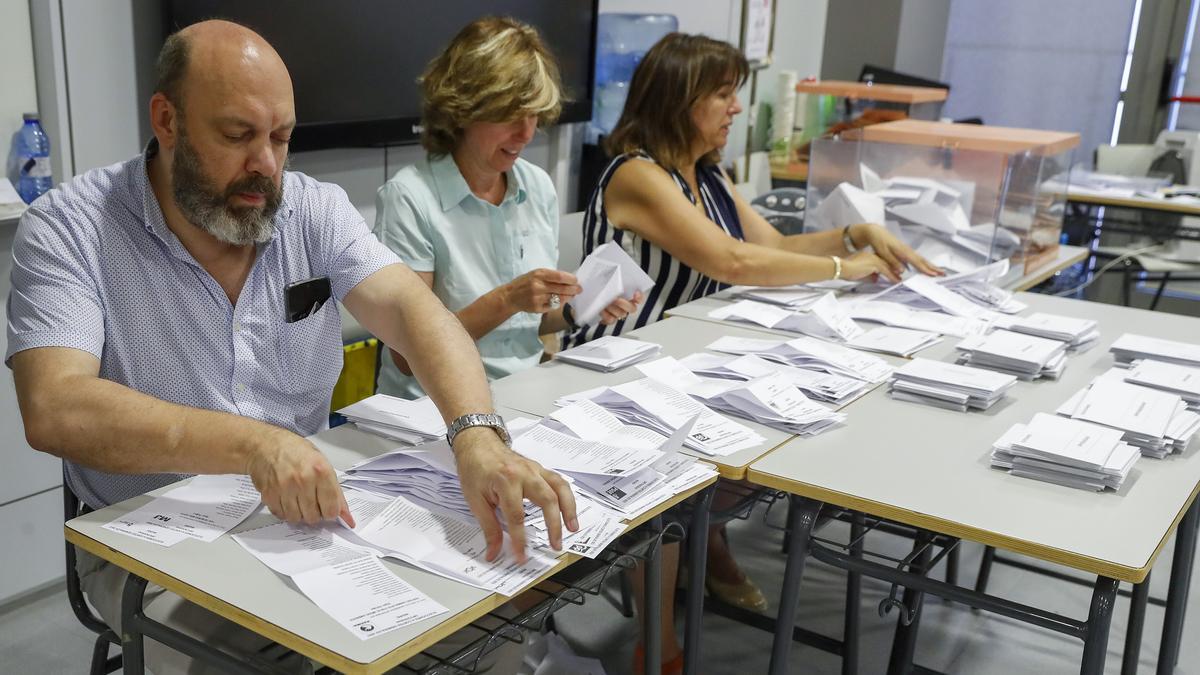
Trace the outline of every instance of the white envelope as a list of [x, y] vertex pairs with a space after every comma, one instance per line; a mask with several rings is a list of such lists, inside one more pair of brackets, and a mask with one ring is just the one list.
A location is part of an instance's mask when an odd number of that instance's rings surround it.
[[575, 273], [582, 292], [569, 301], [574, 310], [576, 321], [580, 324], [589, 324], [599, 317], [603, 310], [619, 297], [630, 298], [638, 291], [646, 293], [654, 286], [653, 280], [614, 242], [609, 242], [597, 248], [587, 256]]

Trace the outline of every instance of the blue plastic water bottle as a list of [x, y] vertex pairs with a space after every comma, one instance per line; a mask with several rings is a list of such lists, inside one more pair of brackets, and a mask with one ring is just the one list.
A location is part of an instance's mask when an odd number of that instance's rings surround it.
[[17, 192], [26, 203], [31, 203], [52, 187], [52, 176], [50, 155], [50, 142], [39, 122], [38, 113], [25, 113], [23, 126], [16, 139], [16, 153], [18, 165], [18, 177]]

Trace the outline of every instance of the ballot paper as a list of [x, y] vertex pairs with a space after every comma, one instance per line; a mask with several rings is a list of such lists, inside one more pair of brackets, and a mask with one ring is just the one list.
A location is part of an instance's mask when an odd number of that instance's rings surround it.
[[647, 376], [686, 392], [714, 409], [795, 434], [809, 436], [815, 435], [844, 420], [844, 415], [833, 411], [809, 399], [781, 373], [771, 372], [747, 381], [703, 379], [697, 376], [671, 356], [637, 366]]
[[1024, 380], [1031, 380], [1041, 377], [1057, 379], [1065, 368], [1067, 343], [1005, 330], [996, 330], [984, 336], [972, 336], [964, 339], [955, 347], [964, 355], [962, 360], [969, 365], [1010, 373]]
[[861, 335], [863, 331], [849, 316], [832, 293], [828, 293], [809, 306], [806, 313], [798, 313], [786, 308], [751, 300], [743, 300], [720, 307], [709, 312], [710, 318], [754, 323], [769, 328], [799, 333], [830, 340], [845, 341]]
[[545, 548], [527, 547], [527, 562], [517, 563], [512, 556], [507, 533], [500, 555], [492, 562], [485, 561], [486, 539], [477, 522], [428, 507], [399, 496], [392, 499], [381, 511], [355, 512], [355, 503], [350, 506], [356, 521], [355, 534], [375, 547], [385, 549], [394, 557], [437, 574], [486, 590], [508, 596], [515, 594], [544, 574], [557, 563], [557, 553]]
[[1124, 375], [1125, 381], [1136, 385], [1153, 388], [1180, 396], [1191, 409], [1200, 408], [1200, 369], [1151, 359], [1141, 359], [1133, 362]]
[[[610, 435], [603, 440], [591, 440], [576, 438], [543, 426], [537, 426], [514, 440], [513, 448], [520, 454], [550, 469], [576, 474], [595, 474], [607, 476], [618, 476], [631, 475], [651, 466], [661, 458], [663, 453], [656, 450], [624, 445]], [[603, 442], [612, 438], [613, 443]]]
[[973, 318], [953, 316], [941, 312], [917, 310], [901, 304], [888, 301], [861, 299], [843, 303], [847, 312], [853, 319], [885, 324], [889, 326], [958, 337], [985, 334], [991, 327], [987, 321]]
[[335, 525], [315, 527], [278, 523], [233, 535], [234, 540], [261, 562], [280, 574], [286, 575], [319, 608], [360, 639], [365, 640], [447, 612], [447, 609], [388, 570], [372, 550], [352, 543], [336, 533], [343, 527]]
[[588, 325], [598, 319], [602, 311], [619, 297], [630, 299], [638, 292], [646, 293], [654, 286], [654, 282], [616, 242], [609, 242], [596, 248], [584, 260], [575, 275], [583, 291], [568, 302], [573, 308], [576, 321], [581, 325]]
[[446, 425], [437, 407], [429, 397], [411, 400], [380, 394], [376, 394], [336, 411], [364, 430], [409, 445], [414, 445], [445, 436]]
[[961, 295], [980, 306], [1006, 314], [1016, 314], [1028, 308], [1027, 304], [1017, 300], [1012, 292], [994, 285], [1006, 276], [1010, 267], [1008, 258], [1003, 258], [992, 263], [970, 270], [936, 279], [940, 285]]
[[729, 289], [729, 293], [735, 297], [786, 307], [793, 310], [805, 310], [827, 295], [826, 291], [805, 285], [794, 285], [781, 287], [747, 286], [734, 286]]
[[688, 423], [693, 425], [684, 442], [688, 448], [714, 456], [722, 456], [761, 444], [765, 439], [754, 431], [717, 413], [692, 398], [688, 394], [657, 380], [648, 377], [611, 387], [602, 387], [565, 396], [558, 401], [559, 405], [567, 405], [586, 398], [603, 407], [626, 424], [642, 426], [668, 436]]
[[942, 341], [937, 333], [887, 326], [883, 326], [866, 331], [860, 335], [848, 341], [846, 345], [853, 348], [899, 356], [906, 358], [917, 352]]
[[1026, 316], [1002, 319], [997, 325], [1012, 331], [1065, 342], [1071, 351], [1080, 351], [1092, 345], [1100, 336], [1096, 320], [1082, 319], [1040, 312]]
[[1109, 376], [1097, 377], [1089, 386], [1072, 396], [1056, 411], [1061, 415], [1110, 427], [1124, 431], [1124, 441], [1140, 448], [1145, 455], [1160, 458], [1185, 448], [1193, 435], [1200, 429], [1200, 415], [1186, 410], [1186, 403], [1177, 395], [1124, 382], [1119, 371]]
[[661, 351], [661, 346], [655, 343], [635, 339], [616, 336], [603, 336], [584, 344], [557, 352], [553, 355], [554, 359], [575, 365], [603, 372], [612, 372], [655, 356]]
[[955, 316], [992, 321], [999, 318], [995, 313], [980, 306], [961, 295], [941, 285], [931, 277], [920, 275], [913, 275], [903, 281], [902, 285], [908, 289], [917, 293], [936, 305], [942, 311]]
[[244, 520], [261, 506], [261, 497], [248, 475], [202, 475], [193, 477], [187, 484], [171, 489], [142, 506], [104, 525], [104, 529], [163, 546], [171, 546], [187, 538], [211, 542]]
[[1039, 413], [1027, 424], [1015, 424], [993, 446], [991, 461], [993, 467], [1009, 470], [1011, 474], [1075, 488], [1096, 491], [1120, 488], [1140, 455], [1138, 448], [1124, 442], [1120, 431], [1080, 421]]
[[892, 372], [892, 368], [883, 360], [878, 357], [835, 344], [808, 337], [801, 337], [790, 340], [745, 338], [723, 336], [707, 346], [708, 350], [738, 355], [753, 354], [765, 359], [797, 367], [850, 377], [873, 383], [884, 382]]
[[811, 398], [841, 406], [857, 398], [872, 388], [868, 383], [855, 378], [800, 368], [764, 359], [752, 353], [740, 356], [702, 352], [689, 355], [679, 360], [681, 364], [697, 374], [710, 377], [741, 380], [745, 381], [775, 373], [783, 374], [790, 383]]
[[965, 411], [969, 408], [987, 409], [1001, 399], [1016, 381], [1015, 376], [972, 367], [941, 362], [923, 358], [916, 358], [896, 370], [890, 383], [890, 390], [894, 398]]
[[883, 224], [885, 220], [885, 204], [883, 199], [849, 183], [841, 183], [820, 202], [806, 217], [812, 221], [812, 229], [817, 230], [834, 229], [857, 223], [872, 223]]
[[1200, 345], [1129, 333], [1125, 333], [1111, 345], [1110, 350], [1118, 362], [1126, 363], [1139, 359], [1151, 358], [1160, 361], [1196, 367], [1200, 367]]

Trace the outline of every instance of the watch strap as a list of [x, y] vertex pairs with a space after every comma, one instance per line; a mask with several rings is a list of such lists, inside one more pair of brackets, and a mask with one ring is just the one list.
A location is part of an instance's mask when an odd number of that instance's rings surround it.
[[465, 429], [483, 426], [492, 428], [506, 445], [511, 446], [511, 438], [503, 419], [498, 413], [468, 413], [453, 420], [447, 428], [446, 438], [452, 449], [455, 437]]

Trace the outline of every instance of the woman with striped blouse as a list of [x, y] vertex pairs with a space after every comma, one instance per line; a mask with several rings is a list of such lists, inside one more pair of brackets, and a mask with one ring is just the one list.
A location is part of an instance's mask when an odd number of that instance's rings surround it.
[[[735, 284], [786, 285], [832, 279], [859, 279], [879, 275], [896, 282], [909, 264], [925, 274], [940, 275], [940, 271], [879, 225], [863, 223], [832, 231], [783, 236], [742, 199], [718, 164], [726, 143], [734, 117], [742, 110], [736, 94], [750, 71], [743, 55], [731, 45], [699, 35], [671, 33], [651, 48], [634, 72], [623, 113], [606, 144], [612, 159], [592, 195], [582, 228], [585, 254], [610, 241], [619, 245], [657, 282], [635, 314], [609, 325], [580, 326], [563, 341], [569, 346], [640, 327], [660, 319], [665, 311]], [[707, 586], [724, 601], [756, 611], [766, 611], [768, 601], [740, 569], [729, 549], [721, 526], [710, 533]], [[668, 600], [664, 605], [663, 672], [671, 672], [680, 666]], [[664, 550], [664, 589], [672, 589], [677, 545]]]

